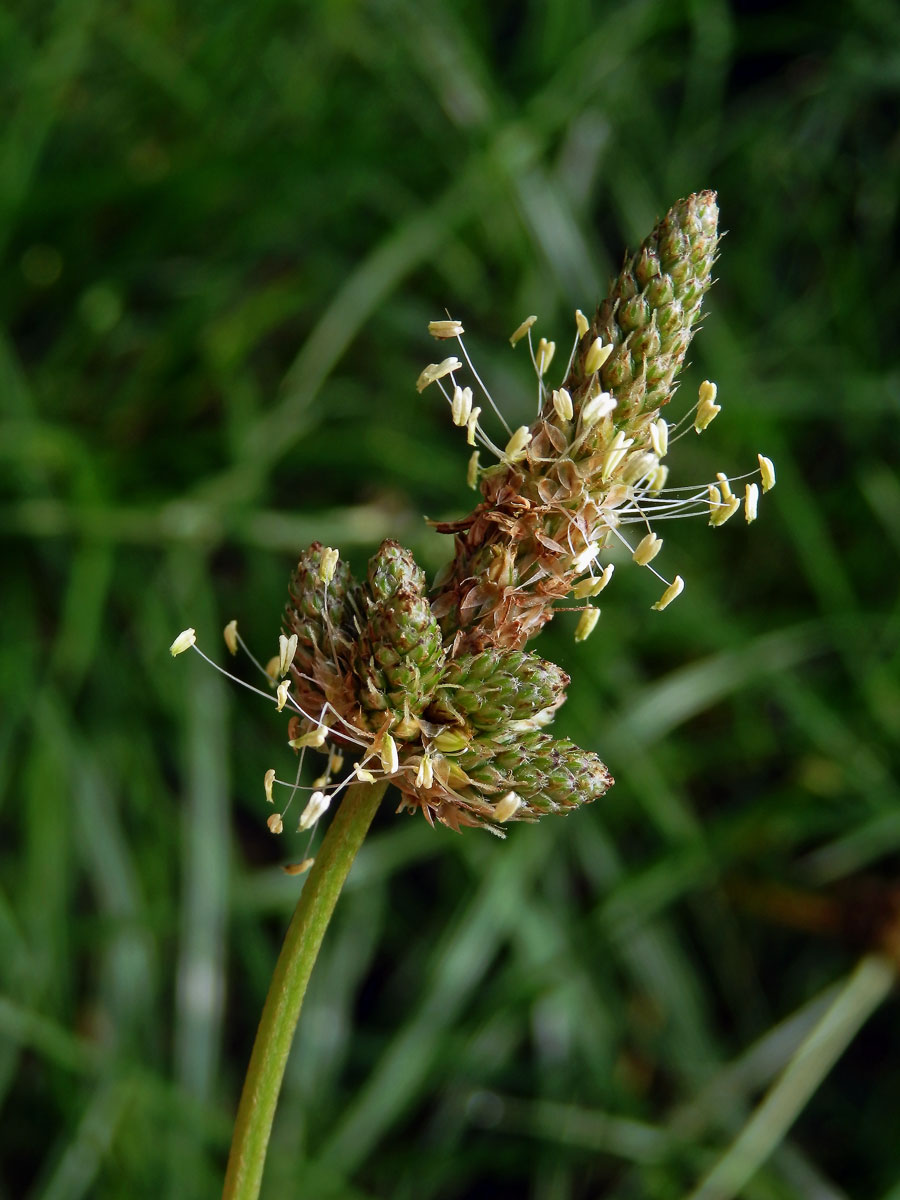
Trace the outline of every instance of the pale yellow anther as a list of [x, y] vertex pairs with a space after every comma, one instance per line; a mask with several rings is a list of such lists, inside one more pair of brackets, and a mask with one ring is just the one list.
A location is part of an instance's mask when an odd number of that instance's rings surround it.
[[437, 339], [442, 340], [462, 336], [465, 331], [460, 321], [450, 319], [444, 320], [436, 320], [428, 323], [428, 332]]
[[699, 387], [699, 403], [695, 414], [694, 427], [698, 434], [707, 428], [712, 421], [721, 410], [721, 406], [716, 404], [717, 388], [716, 384], [710, 381], [704, 381]]
[[272, 813], [267, 819], [267, 828], [274, 834], [281, 834], [283, 831], [283, 820], [280, 813]]
[[289, 638], [282, 633], [279, 637], [279, 659], [278, 672], [279, 676], [283, 676], [287, 674], [293, 661], [296, 651], [298, 642], [298, 638], [297, 634], [291, 634]]
[[614, 571], [614, 564], [608, 564], [598, 578], [591, 577], [576, 584], [572, 591], [575, 599], [593, 598], [602, 592], [608, 584]]
[[360, 782], [371, 783], [375, 783], [375, 775], [369, 770], [361, 766], [361, 764], [357, 762], [353, 764], [353, 772], [355, 776]]
[[380, 757], [382, 768], [387, 775], [393, 775], [399, 770], [399, 759], [397, 747], [393, 737], [389, 734], [385, 734], [381, 744]]
[[539, 341], [535, 357], [535, 361], [538, 375], [542, 377], [549, 367], [555, 354], [556, 344], [542, 337]]
[[194, 628], [188, 628], [180, 633], [173, 642], [170, 647], [170, 652], [173, 657], [182, 653], [194, 645], [196, 641], [196, 633]]
[[315, 859], [311, 857], [303, 859], [300, 863], [286, 864], [282, 865], [282, 869], [285, 874], [291, 876], [296, 876], [306, 873], [314, 863]]
[[589, 324], [588, 320], [584, 314], [580, 309], [576, 309], [575, 314], [575, 318], [578, 337], [581, 338], [589, 331]]
[[268, 660], [264, 669], [265, 673], [274, 685], [279, 676], [280, 656], [274, 656]]
[[470, 457], [467, 468], [467, 485], [472, 489], [476, 489], [478, 484], [480, 451], [475, 450]]
[[684, 588], [684, 582], [681, 576], [676, 575], [675, 579], [666, 589], [658, 601], [651, 606], [655, 611], [662, 611], [680, 595]]
[[301, 749], [305, 747], [319, 748], [325, 744], [329, 730], [327, 726], [323, 725], [318, 725], [316, 729], [289, 740], [288, 745], [294, 749]]
[[266, 799], [269, 804], [274, 803], [273, 796], [273, 786], [276, 775], [275, 769], [270, 769], [265, 772], [264, 779], [264, 786]]
[[572, 419], [574, 410], [570, 393], [564, 387], [553, 391], [552, 396], [552, 401], [554, 409], [561, 420], [568, 421]]
[[656, 456], [661, 459], [666, 455], [668, 447], [668, 424], [664, 418], [660, 418], [650, 424], [649, 429], [653, 450]]
[[431, 757], [427, 753], [423, 755], [418, 767], [415, 779], [415, 785], [420, 788], [429, 789], [432, 787], [434, 778], [433, 766]]
[[615, 408], [617, 402], [610, 393], [601, 391], [591, 396], [582, 407], [580, 415], [581, 428], [585, 430], [592, 428], [602, 419], [610, 414]]
[[629, 448], [633, 444], [633, 439], [627, 438], [623, 432], [619, 431], [615, 436], [605, 455], [601, 472], [601, 480], [606, 481], [618, 467], [626, 456]]
[[669, 472], [669, 467], [661, 463], [646, 481], [645, 486], [647, 491], [652, 494], [657, 494], [663, 489], [667, 480]]
[[757, 518], [759, 493], [759, 489], [757, 483], [750, 483], [746, 485], [744, 503], [746, 522], [750, 523]]
[[467, 422], [467, 444], [475, 446], [475, 436], [481, 411], [481, 407], [474, 407], [469, 416]]
[[575, 631], [574, 640], [579, 643], [587, 639], [590, 635], [598, 622], [600, 615], [600, 609], [592, 607], [585, 610], [582, 614]]
[[316, 790], [311, 795], [298, 821], [298, 831], [302, 831], [311, 827], [327, 810], [330, 804], [330, 796], [321, 790]]
[[599, 370], [604, 364], [612, 353], [613, 347], [612, 342], [604, 346], [601, 338], [597, 336], [587, 351], [584, 362], [584, 368], [585, 374], [589, 375]]
[[505, 448], [503, 456], [505, 461], [512, 463], [518, 462], [525, 457], [528, 445], [533, 438], [527, 426], [518, 427], [510, 438]]
[[659, 461], [656, 455], [650, 452], [637, 452], [628, 459], [621, 474], [621, 479], [625, 485], [635, 485], [650, 478], [654, 473], [659, 465]]
[[600, 551], [600, 547], [599, 543], [589, 543], [573, 558], [572, 567], [575, 573], [580, 573], [586, 569], [596, 558]]
[[458, 369], [462, 366], [461, 361], [455, 357], [449, 357], [441, 362], [428, 365], [419, 375], [416, 385], [416, 389], [420, 393], [432, 383]]
[[662, 539], [652, 532], [648, 532], [635, 549], [633, 553], [633, 560], [640, 566], [646, 565], [654, 559], [661, 550], [663, 543]]
[[718, 471], [716, 476], [723, 500], [731, 500], [733, 493], [730, 486], [730, 481], [726, 474]]
[[537, 319], [537, 315], [531, 315], [519, 325], [509, 339], [511, 346], [515, 346], [522, 338], [526, 336], [531, 328], [535, 323]]
[[276, 696], [277, 701], [276, 706], [276, 711], [281, 712], [284, 708], [287, 702], [289, 693], [290, 681], [286, 679], [279, 684], [277, 689]]
[[698, 395], [700, 404], [715, 404], [717, 397], [717, 386], [713, 381], [706, 380], [701, 383], [698, 391]]
[[775, 486], [776, 481], [774, 463], [768, 458], [759, 453], [758, 457], [763, 493], [768, 491]]
[[224, 627], [223, 636], [227, 648], [233, 656], [237, 654], [238, 646], [237, 621], [233, 619]]
[[513, 791], [509, 791], [494, 805], [493, 818], [501, 823], [508, 821], [519, 809], [522, 805], [522, 799]]
[[318, 577], [320, 581], [327, 584], [332, 581], [339, 559], [339, 552], [336, 548], [326, 547], [323, 551], [318, 573]]
[[330, 752], [327, 769], [328, 775], [336, 774], [342, 770], [344, 765], [344, 756], [340, 751], [333, 749]]
[[710, 522], [712, 525], [712, 518], [723, 506], [723, 502], [721, 494], [717, 486], [710, 484], [708, 487], [708, 502], [710, 509]]
[[330, 774], [326, 768], [326, 771], [315, 779], [313, 781], [312, 785], [314, 789], [321, 789], [326, 787], [330, 782]]
[[467, 423], [472, 410], [473, 393], [470, 387], [462, 388], [455, 386], [451, 404], [451, 415], [454, 424], [459, 427], [464, 427]]
[[732, 517], [741, 508], [741, 501], [739, 497], [733, 495], [729, 498], [723, 498], [721, 505], [718, 509], [711, 511], [710, 518], [708, 524], [714, 527], [718, 527], [722, 525]]

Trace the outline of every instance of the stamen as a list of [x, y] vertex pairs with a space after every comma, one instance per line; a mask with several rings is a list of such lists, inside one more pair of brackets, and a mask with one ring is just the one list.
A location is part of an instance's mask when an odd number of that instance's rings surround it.
[[432, 787], [434, 777], [432, 759], [426, 752], [420, 762], [415, 779], [415, 785], [420, 788], [429, 789]]
[[659, 600], [651, 606], [655, 611], [662, 611], [680, 595], [684, 588], [684, 582], [681, 576], [676, 575], [675, 579], [667, 588]]
[[573, 589], [573, 596], [577, 599], [595, 598], [608, 584], [614, 571], [614, 564], [608, 564], [599, 577], [593, 577], [580, 581]]
[[472, 489], [476, 489], [478, 484], [479, 462], [480, 452], [476, 449], [470, 457], [467, 470], [467, 485]]
[[417, 391], [421, 394], [428, 385], [460, 368], [463, 364], [457, 357], [449, 357], [440, 363], [430, 364], [420, 373], [416, 385]]
[[732, 499], [733, 495], [730, 485], [730, 480], [723, 472], [717, 472], [717, 477], [722, 498], [729, 501]]
[[467, 425], [472, 409], [473, 394], [471, 387], [461, 388], [457, 385], [454, 390], [451, 406], [451, 412], [453, 423], [460, 428]]
[[543, 376], [549, 367], [555, 354], [556, 344], [542, 337], [539, 341], [536, 356], [536, 366], [538, 375]]
[[233, 657], [237, 654], [238, 644], [237, 622], [234, 618], [226, 626], [223, 631], [223, 637], [227, 648]]
[[663, 540], [651, 531], [641, 541], [635, 549], [633, 553], [633, 559], [638, 565], [645, 566], [654, 559], [661, 549], [663, 544]]
[[561, 388], [552, 392], [552, 401], [554, 409], [562, 421], [570, 421], [573, 416], [573, 406], [570, 394], [566, 388]]
[[298, 821], [298, 832], [309, 828], [318, 821], [328, 808], [332, 798], [322, 791], [314, 791], [310, 797]]
[[182, 653], [194, 645], [196, 641], [196, 632], [194, 628], [188, 628], [180, 633], [173, 642], [170, 647], [170, 653], [174, 657]]
[[571, 566], [576, 575], [582, 573], [598, 555], [601, 547], [599, 543], [595, 542], [589, 544], [576, 555]]
[[282, 869], [285, 874], [291, 876], [297, 876], [303, 874], [311, 868], [315, 861], [313, 857], [306, 857], [300, 863], [282, 865]]
[[579, 309], [576, 309], [575, 314], [576, 327], [577, 329], [579, 339], [583, 337], [589, 330], [589, 323], [583, 312]]
[[587, 375], [592, 374], [600, 369], [612, 353], [613, 347], [612, 342], [604, 346], [601, 338], [597, 337], [587, 351], [584, 362], [584, 370]]
[[278, 672], [278, 676], [285, 676], [288, 672], [293, 661], [296, 651], [298, 643], [298, 637], [295, 633], [288, 637], [283, 634], [279, 635], [279, 649]]
[[746, 485], [744, 507], [745, 505], [745, 518], [748, 524], [755, 520], [757, 516], [759, 489], [756, 483], [751, 483]]
[[668, 445], [668, 424], [664, 418], [660, 418], [650, 424], [649, 431], [654, 452], [659, 459], [666, 456]]
[[605, 456], [601, 473], [601, 480], [606, 481], [624, 459], [629, 448], [633, 443], [633, 439], [625, 437], [624, 432], [619, 431], [613, 440]]
[[436, 320], [428, 323], [428, 332], [437, 339], [443, 340], [462, 336], [465, 332], [461, 322], [451, 319], [445, 320]]
[[537, 319], [537, 315], [531, 315], [519, 325], [509, 339], [512, 348], [524, 337], [528, 334], [531, 328], [535, 323]]
[[721, 526], [733, 516], [741, 506], [741, 502], [739, 497], [732, 495], [728, 500], [723, 499], [722, 505], [716, 511], [712, 512], [709, 521], [709, 525], [715, 527]]
[[283, 820], [280, 813], [272, 813], [267, 819], [267, 825], [270, 831], [274, 834], [281, 834], [283, 831]]
[[473, 447], [475, 444], [475, 436], [477, 428], [478, 420], [482, 411], [480, 407], [474, 407], [471, 411], [467, 420], [467, 443]]
[[362, 767], [360, 763], [357, 762], [353, 764], [353, 773], [360, 782], [369, 783], [374, 783], [376, 779], [375, 775], [370, 771]]
[[325, 584], [330, 583], [333, 579], [336, 567], [339, 560], [339, 550], [327, 546], [323, 551], [318, 573], [319, 580]]
[[574, 640], [578, 643], [585, 641], [590, 635], [598, 622], [600, 615], [600, 609], [591, 607], [583, 612], [575, 631]]
[[288, 693], [290, 685], [290, 681], [286, 679], [279, 684], [277, 691], [277, 698], [276, 711], [280, 712], [283, 710], [288, 699]]
[[758, 458], [762, 484], [763, 494], [774, 487], [776, 482], [774, 465], [771, 459], [759, 454]]
[[273, 785], [276, 775], [275, 769], [270, 769], [265, 772], [264, 779], [264, 786], [267, 803], [273, 804]]
[[615, 408], [617, 402], [610, 393], [601, 391], [588, 399], [581, 409], [580, 422], [582, 430], [590, 429], [604, 417], [608, 416]]
[[396, 744], [392, 736], [387, 732], [383, 739], [380, 754], [382, 768], [387, 775], [391, 775], [396, 774], [399, 768], [399, 758]]
[[721, 406], [716, 404], [717, 388], [716, 384], [710, 381], [704, 381], [699, 387], [699, 401], [694, 422], [694, 428], [698, 434], [707, 428], [712, 421], [721, 410]]
[[520, 426], [513, 434], [507, 444], [503, 453], [504, 460], [511, 464], [522, 460], [526, 455], [528, 445], [532, 439], [532, 435], [527, 426]]

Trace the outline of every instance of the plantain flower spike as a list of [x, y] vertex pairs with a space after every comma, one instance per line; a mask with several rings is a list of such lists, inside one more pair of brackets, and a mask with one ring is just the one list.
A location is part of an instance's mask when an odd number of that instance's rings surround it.
[[[747, 523], [757, 518], [759, 498], [776, 483], [772, 460], [759, 455], [758, 484], [722, 475], [693, 488], [666, 489], [667, 466], [662, 462], [682, 432], [703, 431], [721, 410], [715, 385], [704, 380], [693, 408], [676, 424], [665, 416], [712, 278], [718, 241], [716, 197], [707, 190], [678, 201], [625, 264], [591, 319], [576, 310], [574, 345], [556, 386], [547, 380], [557, 345], [545, 337], [532, 343], [532, 315], [509, 338], [513, 347], [526, 338], [537, 378], [538, 412], [534, 422], [514, 429], [505, 422], [464, 349], [462, 324], [450, 317], [429, 324], [433, 338], [458, 341], [460, 353], [425, 367], [415, 384], [419, 392], [435, 386], [445, 395], [452, 420], [475, 450], [468, 461], [467, 482], [481, 491], [481, 501], [468, 517], [436, 526], [455, 538], [455, 554], [430, 589], [411, 552], [390, 539], [381, 544], [358, 581], [337, 550], [315, 543], [303, 553], [291, 578], [278, 659], [269, 668], [276, 706], [290, 713], [287, 741], [300, 754], [322, 752], [328, 759], [300, 816], [300, 829], [312, 828], [347, 784], [388, 779], [400, 794], [399, 811], [418, 812], [451, 828], [484, 827], [501, 836], [510, 824], [572, 810], [603, 795], [614, 781], [599, 757], [550, 732], [570, 680], [564, 671], [525, 648], [561, 607], [581, 609], [575, 640], [584, 641], [597, 625], [601, 611], [590, 603], [612, 580], [611, 550], [620, 548], [657, 578], [652, 608], [663, 612], [685, 588], [680, 574], [669, 580], [655, 566], [666, 555], [653, 520], [691, 514], [721, 526], [743, 506]], [[482, 425], [482, 413], [494, 413], [506, 428], [496, 443]], [[173, 654], [195, 645], [191, 629], [173, 643]], [[272, 813], [267, 822], [274, 833], [283, 831], [282, 814]], [[481, 450], [494, 457], [493, 465], [481, 466]], [[265, 774], [269, 801], [275, 774]], [[340, 778], [345, 758], [353, 767]]]

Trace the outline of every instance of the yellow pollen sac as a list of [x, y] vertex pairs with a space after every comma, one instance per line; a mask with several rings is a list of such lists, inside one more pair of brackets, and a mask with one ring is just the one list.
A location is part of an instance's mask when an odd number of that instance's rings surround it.
[[613, 574], [614, 564], [608, 564], [604, 569], [599, 577], [586, 579], [576, 584], [572, 591], [573, 597], [577, 599], [593, 598], [606, 588]]
[[573, 415], [573, 406], [570, 394], [566, 388], [561, 388], [552, 392], [552, 401], [554, 409], [561, 420], [568, 421], [572, 419]]
[[523, 321], [509, 338], [510, 345], [514, 347], [521, 339], [527, 335], [529, 331], [535, 323], [537, 319], [537, 315], [531, 315]]
[[583, 337], [589, 330], [589, 323], [583, 312], [579, 309], [576, 309], [575, 314], [576, 327], [579, 339]]
[[322, 791], [313, 791], [298, 821], [298, 831], [302, 831], [311, 827], [324, 813], [330, 805], [330, 797]]
[[680, 595], [684, 588], [684, 582], [681, 576], [676, 575], [673, 583], [668, 586], [658, 601], [652, 605], [653, 610], [658, 611], [663, 611], [675, 599]]
[[646, 565], [658, 554], [661, 549], [663, 544], [663, 540], [650, 531], [642, 540], [635, 549], [633, 553], [633, 558], [636, 563], [641, 566]]
[[619, 430], [609, 447], [604, 458], [603, 466], [601, 472], [601, 478], [604, 482], [611, 476], [626, 456], [628, 449], [633, 444], [633, 439], [626, 438], [623, 432]]
[[319, 580], [324, 583], [329, 583], [333, 579], [336, 567], [339, 560], [339, 550], [330, 547], [326, 547], [323, 552], [318, 574]]
[[315, 862], [315, 858], [306, 858], [299, 863], [287, 864], [282, 865], [282, 869], [285, 874], [291, 876], [296, 876], [306, 873]]
[[327, 726], [321, 725], [309, 732], [289, 740], [288, 745], [294, 749], [299, 749], [307, 747], [319, 748], [324, 745], [329, 731]]
[[592, 428], [602, 419], [610, 414], [616, 408], [616, 402], [610, 393], [601, 391], [589, 398], [582, 407], [580, 417], [581, 428], [585, 430]]
[[467, 387], [463, 389], [457, 386], [454, 390], [451, 406], [451, 414], [453, 422], [457, 427], [462, 427], [467, 424], [472, 408], [473, 393], [471, 388]]
[[514, 791], [510, 791], [505, 795], [494, 805], [493, 818], [499, 822], [503, 823], [509, 820], [518, 810], [522, 805], [522, 800]]
[[664, 418], [660, 418], [651, 423], [649, 429], [653, 450], [659, 460], [666, 456], [668, 445], [668, 424]]
[[419, 376], [416, 385], [416, 389], [420, 393], [432, 383], [460, 368], [463, 364], [457, 357], [449, 357], [439, 363], [431, 364], [424, 369]]
[[600, 369], [612, 353], [613, 347], [612, 342], [604, 346], [601, 337], [596, 337], [587, 352], [584, 362], [584, 370], [587, 375], [592, 374]]
[[469, 459], [467, 470], [467, 485], [473, 490], [477, 488], [479, 471], [479, 464], [480, 452], [476, 449], [472, 454]]
[[277, 702], [276, 709], [280, 713], [284, 708], [288, 698], [288, 693], [290, 685], [290, 681], [286, 679], [279, 684], [277, 691]]
[[472, 409], [467, 421], [467, 443], [473, 447], [475, 444], [475, 434], [477, 429], [478, 421], [482, 410], [479, 406]]
[[745, 518], [748, 524], [757, 518], [759, 491], [757, 484], [751, 483], [746, 485], [744, 505], [745, 509]]
[[741, 508], [741, 501], [739, 497], [732, 495], [731, 497], [722, 501], [721, 506], [712, 512], [708, 524], [714, 527], [718, 527], [722, 525], [732, 517]]
[[415, 785], [420, 788], [429, 789], [432, 787], [434, 779], [432, 761], [427, 752], [422, 758], [419, 765], [415, 779]]
[[584, 642], [590, 635], [598, 622], [600, 615], [600, 609], [591, 607], [583, 612], [576, 628], [574, 639], [576, 643]]
[[356, 777], [360, 782], [371, 783], [375, 783], [375, 775], [370, 771], [362, 767], [360, 763], [353, 763], [353, 770]]
[[706, 380], [701, 383], [699, 390], [699, 402], [702, 404], [715, 404], [717, 397], [717, 386], [713, 381]]
[[385, 734], [382, 742], [380, 754], [381, 764], [383, 769], [386, 774], [391, 775], [395, 774], [399, 768], [399, 758], [396, 744], [393, 738], [390, 734]]
[[666, 483], [669, 472], [669, 467], [661, 463], [646, 480], [645, 485], [647, 492], [651, 494], [657, 494], [662, 491]]
[[542, 337], [539, 341], [535, 358], [538, 375], [542, 376], [549, 367], [555, 354], [556, 344]]
[[274, 684], [279, 674], [280, 656], [274, 656], [268, 660], [264, 670], [270, 681]]
[[525, 457], [527, 447], [533, 437], [527, 426], [518, 427], [510, 438], [504, 450], [504, 460], [510, 463], [515, 463]]
[[233, 656], [236, 655], [238, 649], [237, 630], [237, 620], [232, 620], [226, 626], [223, 631], [223, 637], [226, 645], [229, 651]]
[[293, 661], [296, 652], [298, 641], [298, 637], [295, 633], [288, 637], [283, 634], [279, 636], [279, 659], [278, 672], [279, 676], [285, 676], [288, 672]]
[[432, 321], [428, 323], [428, 332], [435, 338], [440, 340], [453, 338], [462, 336], [465, 332], [461, 322], [452, 319]]
[[730, 481], [726, 475], [721, 472], [717, 472], [717, 479], [723, 500], [732, 500], [733, 494], [730, 485]]
[[774, 487], [776, 482], [774, 465], [771, 459], [759, 454], [758, 458], [762, 484], [763, 494]]
[[274, 803], [273, 796], [273, 786], [276, 774], [275, 769], [270, 769], [265, 772], [264, 779], [264, 785], [267, 802], [271, 804]]
[[281, 834], [283, 831], [283, 820], [280, 813], [272, 813], [267, 819], [267, 825], [270, 831], [274, 834]]
[[572, 565], [572, 569], [577, 573], [583, 572], [597, 556], [600, 549], [599, 543], [590, 543], [575, 556]]
[[194, 645], [196, 641], [196, 633], [194, 628], [188, 628], [180, 633], [170, 646], [170, 653], [174, 657], [182, 653]]

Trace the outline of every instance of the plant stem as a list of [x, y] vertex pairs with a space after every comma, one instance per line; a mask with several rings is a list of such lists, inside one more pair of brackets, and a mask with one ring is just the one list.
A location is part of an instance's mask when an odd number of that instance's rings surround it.
[[225, 1178], [223, 1200], [254, 1200], [259, 1194], [269, 1140], [280, 1089], [308, 981], [330, 919], [342, 887], [386, 789], [386, 782], [352, 784], [334, 817], [306, 881], [279, 954], [262, 1013], [242, 1091]]

